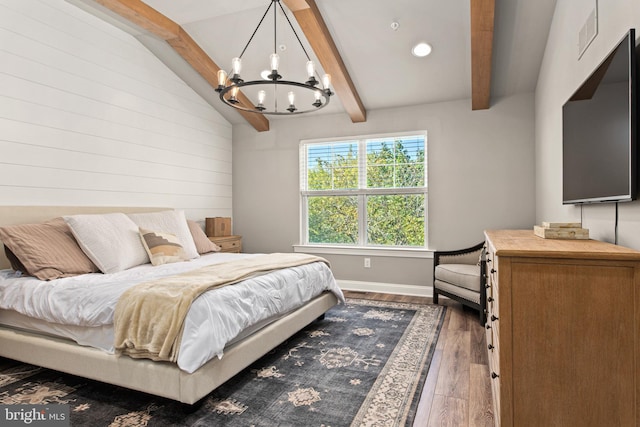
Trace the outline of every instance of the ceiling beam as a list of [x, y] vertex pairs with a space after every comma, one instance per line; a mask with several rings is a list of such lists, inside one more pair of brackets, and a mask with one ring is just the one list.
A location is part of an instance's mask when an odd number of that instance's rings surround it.
[[176, 23], [162, 14], [141, 1], [137, 0], [95, 0], [96, 3], [100, 4], [108, 9], [140, 27], [165, 40], [177, 37], [180, 26]]
[[347, 113], [354, 123], [366, 121], [366, 111], [337, 48], [314, 0], [282, 0], [285, 5], [292, 11], [296, 19], [318, 59], [324, 71], [331, 75], [331, 83], [336, 93], [339, 97]]
[[472, 96], [472, 110], [486, 109], [490, 108], [491, 76], [495, 5], [495, 0], [470, 0], [471, 28], [471, 62]]
[[[116, 13], [130, 22], [144, 29], [166, 41], [178, 54], [214, 88], [217, 87], [217, 73], [220, 68], [189, 35], [181, 26], [140, 0], [94, 0], [99, 4]], [[259, 132], [269, 130], [269, 122], [266, 116], [241, 110], [236, 110]], [[237, 95], [241, 105], [251, 109], [255, 108], [251, 101], [240, 91]]]

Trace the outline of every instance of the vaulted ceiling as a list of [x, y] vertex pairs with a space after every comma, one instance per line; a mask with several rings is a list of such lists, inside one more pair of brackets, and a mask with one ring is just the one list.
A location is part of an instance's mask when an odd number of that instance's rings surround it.
[[[332, 74], [332, 87], [336, 94], [326, 108], [314, 114], [345, 113], [355, 122], [365, 121], [368, 110], [464, 99], [471, 99], [470, 106], [473, 110], [490, 108], [492, 101], [500, 97], [534, 91], [556, 0], [475, 0], [457, 1], [425, 0], [281, 0], [305, 47], [322, 71]], [[178, 68], [186, 64], [210, 85], [191, 85], [233, 124], [247, 120], [258, 131], [268, 130], [270, 117], [231, 109], [212, 96], [218, 68], [229, 69], [231, 58], [238, 56], [271, 0], [216, 1], [201, 0], [67, 0], [119, 25], [138, 37], [168, 65]], [[258, 32], [243, 60], [243, 75], [258, 75], [272, 50], [273, 36]], [[297, 46], [294, 35], [280, 30], [278, 40], [282, 62], [298, 62], [300, 70], [290, 72], [303, 74], [293, 78], [304, 80], [304, 57], [294, 51]], [[411, 55], [412, 45], [423, 40], [433, 46], [432, 54], [422, 59]], [[240, 101], [249, 105], [252, 101], [245, 96]], [[195, 80], [182, 70], [188, 82]], [[150, 36], [171, 48], [165, 49]]]

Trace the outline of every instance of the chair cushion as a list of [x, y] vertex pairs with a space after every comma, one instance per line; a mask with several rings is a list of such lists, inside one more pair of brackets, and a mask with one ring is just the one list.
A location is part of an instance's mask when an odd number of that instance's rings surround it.
[[480, 292], [480, 266], [472, 264], [441, 264], [435, 267], [435, 279], [445, 282], [477, 292]]
[[437, 280], [435, 280], [434, 283], [435, 290], [439, 291], [439, 293], [446, 292], [457, 297], [457, 298], [462, 299], [480, 305], [480, 293], [461, 287]]

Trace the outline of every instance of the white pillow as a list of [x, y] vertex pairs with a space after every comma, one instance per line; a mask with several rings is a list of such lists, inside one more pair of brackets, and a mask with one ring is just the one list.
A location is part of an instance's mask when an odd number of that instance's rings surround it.
[[160, 212], [142, 213], [128, 214], [129, 217], [138, 227], [150, 230], [172, 234], [176, 236], [183, 248], [186, 259], [191, 259], [199, 257], [197, 249], [187, 223], [184, 211], [170, 210]]
[[184, 252], [183, 248], [175, 235], [168, 233], [154, 231], [141, 228], [139, 230], [142, 243], [151, 261], [151, 264], [155, 266], [175, 262], [185, 261]]
[[83, 251], [103, 273], [113, 273], [125, 270], [132, 267], [150, 262], [148, 256], [139, 236], [138, 227], [127, 215], [120, 213], [111, 213], [109, 214], [79, 215], [65, 216], [64, 220], [70, 227], [73, 234]]

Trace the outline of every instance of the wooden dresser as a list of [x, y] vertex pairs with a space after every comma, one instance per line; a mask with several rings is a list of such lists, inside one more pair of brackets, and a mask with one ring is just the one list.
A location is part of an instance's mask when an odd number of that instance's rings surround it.
[[614, 245], [592, 240], [557, 240], [543, 239], [526, 230], [485, 231], [487, 246], [487, 317], [486, 332], [494, 409], [494, 417], [496, 426], [582, 426], [640, 426], [640, 252]]
[[209, 237], [209, 240], [221, 247], [221, 252], [227, 252], [238, 253], [242, 252], [242, 237], [238, 235], [231, 235], [229, 236], [213, 237]]

